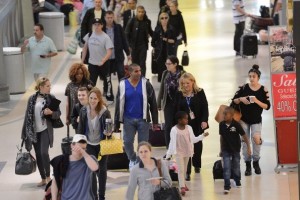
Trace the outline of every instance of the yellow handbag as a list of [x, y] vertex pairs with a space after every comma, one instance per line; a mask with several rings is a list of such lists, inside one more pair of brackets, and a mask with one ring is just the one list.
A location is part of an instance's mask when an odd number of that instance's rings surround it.
[[116, 138], [113, 136], [109, 139], [107, 139], [107, 136], [105, 140], [101, 140], [100, 143], [100, 150], [98, 158], [99, 160], [99, 156], [109, 155], [123, 153], [123, 140], [121, 139], [122, 137], [120, 136], [120, 139]]

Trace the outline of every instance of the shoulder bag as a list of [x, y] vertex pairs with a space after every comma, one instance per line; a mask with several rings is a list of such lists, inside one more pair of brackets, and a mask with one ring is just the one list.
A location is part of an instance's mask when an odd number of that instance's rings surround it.
[[182, 55], [181, 65], [184, 66], [188, 66], [189, 64], [189, 57], [188, 52], [189, 51], [185, 50]]
[[18, 151], [16, 159], [15, 168], [15, 174], [20, 175], [28, 175], [36, 171], [36, 159], [29, 153], [31, 152], [22, 152], [23, 144], [24, 144], [24, 140], [23, 139], [20, 150], [18, 147]]
[[[154, 200], [182, 200], [181, 196], [177, 187], [174, 187], [170, 186], [165, 188], [161, 187], [159, 191], [154, 192]], [[158, 168], [159, 174], [162, 178], [163, 177], [161, 169], [161, 160], [158, 160], [157, 166]], [[164, 179], [160, 180], [163, 181], [166, 183]]]
[[120, 132], [120, 139], [116, 138], [113, 136], [109, 139], [108, 140], [107, 135], [105, 140], [101, 140], [100, 143], [100, 153], [99, 151], [100, 156], [116, 154], [123, 153], [123, 142], [122, 137]]

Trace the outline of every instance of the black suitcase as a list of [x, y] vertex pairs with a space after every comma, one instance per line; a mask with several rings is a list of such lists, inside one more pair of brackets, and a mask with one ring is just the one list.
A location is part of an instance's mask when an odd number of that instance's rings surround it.
[[152, 126], [150, 126], [149, 133], [149, 138], [148, 142], [154, 147], [161, 147], [166, 146], [165, 139], [164, 130], [163, 125], [161, 125], [159, 130], [152, 130]]
[[108, 156], [107, 167], [108, 170], [112, 170], [125, 169], [129, 169], [129, 161], [127, 156], [125, 152], [125, 149], [124, 152], [119, 154], [113, 154]]
[[241, 38], [241, 42], [240, 53], [243, 58], [245, 58], [247, 56], [253, 56], [255, 58], [258, 53], [258, 40], [256, 35], [254, 34], [244, 34]]
[[73, 138], [74, 137], [70, 137], [69, 132], [69, 125], [67, 125], [67, 137], [63, 138], [62, 141], [61, 146], [62, 152], [63, 154], [67, 154], [71, 155], [71, 146], [70, 146], [72, 142]]

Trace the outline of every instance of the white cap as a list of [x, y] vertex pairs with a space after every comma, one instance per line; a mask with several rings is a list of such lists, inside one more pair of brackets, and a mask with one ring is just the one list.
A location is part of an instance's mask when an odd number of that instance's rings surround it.
[[73, 137], [73, 138], [72, 142], [75, 143], [76, 143], [82, 140], [86, 142], [87, 142], [87, 139], [85, 135], [79, 134], [75, 134]]

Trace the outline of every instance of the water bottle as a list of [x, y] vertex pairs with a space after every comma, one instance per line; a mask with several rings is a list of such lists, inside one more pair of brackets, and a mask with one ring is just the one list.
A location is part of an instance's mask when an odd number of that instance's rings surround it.
[[105, 129], [106, 133], [110, 133], [108, 134], [112, 133], [113, 129], [112, 131], [113, 128], [112, 119], [107, 118], [105, 122], [106, 122], [106, 128]]

